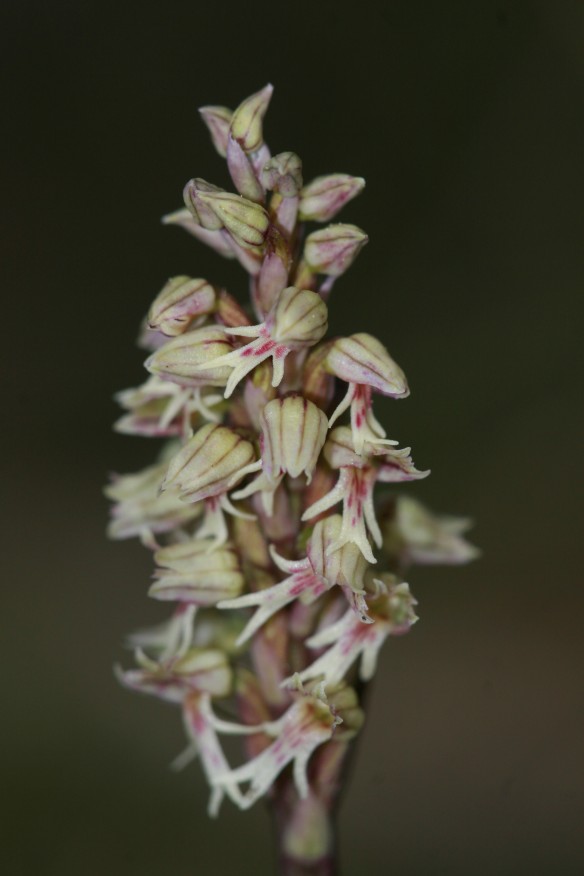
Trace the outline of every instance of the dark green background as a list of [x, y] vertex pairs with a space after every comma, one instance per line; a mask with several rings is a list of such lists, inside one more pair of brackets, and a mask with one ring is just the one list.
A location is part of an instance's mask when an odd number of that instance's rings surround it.
[[180, 232], [159, 226], [159, 215], [180, 206], [182, 185], [193, 175], [227, 185], [225, 170], [195, 112], [202, 103], [236, 103], [269, 80], [276, 88], [265, 129], [274, 152], [292, 148], [303, 157], [306, 177], [338, 170], [367, 177], [367, 191], [341, 215], [369, 231], [371, 242], [331, 297], [332, 331], [377, 333], [410, 377], [410, 400], [380, 405], [390, 435], [413, 447], [419, 468], [432, 467], [431, 479], [405, 488], [439, 510], [473, 515], [483, 559], [466, 568], [414, 569], [410, 578], [422, 618], [411, 635], [386, 645], [340, 827], [345, 874], [580, 874], [584, 869], [582, 737], [582, 535], [577, 513], [581, 467], [581, 391], [577, 376], [583, 306], [584, 5], [576, 2], [239, 3], [3, 0], [1, 14], [1, 193], [4, 386], [2, 682], [2, 826], [8, 873], [71, 876], [179, 876], [271, 872], [271, 842], [263, 806], [242, 815], [227, 804], [215, 823], [205, 816], [206, 787], [196, 766], [175, 777], [166, 766], [184, 744], [179, 718], [170, 707], [121, 691], [110, 671], [125, 632], [166, 615], [145, 597], [151, 559], [138, 545], [105, 542], [106, 505], [99, 492], [109, 470], [136, 470], [152, 457], [148, 442], [111, 434], [114, 390], [140, 382], [142, 354], [132, 345], [139, 319], [167, 277], [181, 272], [209, 277], [244, 298], [243, 274]]

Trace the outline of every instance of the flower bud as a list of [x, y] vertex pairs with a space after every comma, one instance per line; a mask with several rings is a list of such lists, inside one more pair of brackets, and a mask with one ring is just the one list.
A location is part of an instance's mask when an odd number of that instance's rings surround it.
[[366, 333], [359, 333], [346, 338], [340, 338], [335, 341], [331, 348], [326, 361], [326, 367], [330, 373], [347, 382], [370, 386], [382, 394], [395, 398], [403, 398], [409, 396], [409, 390], [404, 372], [391, 357], [385, 347], [374, 337]]
[[284, 152], [272, 157], [263, 167], [260, 178], [262, 183], [267, 190], [276, 192], [284, 198], [296, 197], [302, 186], [302, 162], [298, 155], [292, 152]]
[[233, 182], [238, 192], [244, 197], [256, 202], [264, 202], [264, 191], [258, 179], [252, 164], [249, 158], [242, 148], [238, 141], [230, 135], [228, 139], [226, 156], [229, 172]]
[[243, 589], [244, 579], [235, 550], [231, 545], [225, 545], [210, 551], [205, 540], [191, 540], [186, 542], [173, 544], [162, 548], [156, 552], [154, 558], [159, 567], [155, 572], [156, 582], [149, 588], [149, 595], [160, 600], [174, 600], [202, 606], [211, 606], [223, 599], [237, 597]]
[[274, 399], [267, 404], [261, 416], [262, 435], [263, 439], [262, 456], [264, 472], [270, 478], [278, 477], [281, 473], [286, 472], [292, 477], [297, 477], [303, 472], [310, 479], [326, 437], [328, 429], [327, 417], [316, 405], [301, 396], [290, 396], [283, 399]]
[[301, 290], [291, 286], [282, 291], [277, 300], [268, 319], [273, 325], [272, 338], [279, 343], [283, 343], [290, 347], [298, 347], [311, 346], [317, 343], [327, 331], [328, 325], [328, 313], [326, 305], [317, 293], [305, 289]]
[[179, 335], [166, 343], [152, 354], [145, 362], [145, 367], [153, 374], [158, 374], [163, 378], [185, 386], [224, 386], [231, 372], [228, 366], [218, 366], [204, 367], [209, 363], [233, 349], [230, 339], [221, 326], [208, 326]]
[[220, 217], [201, 199], [201, 195], [211, 193], [215, 194], [224, 192], [220, 188], [211, 184], [200, 178], [190, 179], [184, 188], [183, 193], [184, 202], [187, 208], [198, 225], [209, 231], [218, 231], [223, 228], [224, 223]]
[[155, 299], [148, 313], [148, 321], [150, 329], [159, 331], [168, 336], [174, 336], [182, 333], [195, 316], [209, 313], [213, 308], [215, 301], [215, 290], [205, 279], [194, 279], [184, 276], [179, 276], [169, 280]]
[[391, 556], [397, 556], [402, 564], [440, 564], [455, 565], [465, 563], [480, 555], [480, 551], [462, 536], [473, 524], [469, 519], [435, 514], [414, 498], [404, 495], [397, 498], [393, 515], [389, 517], [382, 515], [383, 550]]
[[302, 189], [300, 196], [299, 211], [299, 219], [326, 222], [333, 218], [345, 204], [361, 192], [365, 185], [365, 180], [359, 177], [355, 177], [345, 174], [334, 174], [318, 177]]
[[326, 517], [316, 523], [307, 545], [307, 554], [315, 572], [328, 580], [330, 586], [338, 585], [342, 587], [348, 587], [354, 591], [364, 592], [364, 577], [368, 564], [360, 550], [354, 543], [348, 542], [338, 549], [327, 554], [329, 547], [336, 544], [339, 540], [342, 528], [342, 517], [337, 514]]
[[216, 316], [220, 323], [227, 327], [231, 327], [249, 325], [250, 321], [245, 311], [236, 299], [225, 290], [221, 289], [217, 297]]
[[288, 284], [288, 276], [291, 260], [290, 251], [284, 239], [275, 226], [271, 226], [266, 241], [264, 256], [254, 291], [254, 302], [258, 311], [264, 314], [268, 313], [277, 297]]
[[368, 465], [369, 460], [366, 454], [360, 455], [356, 453], [351, 429], [345, 426], [341, 426], [331, 430], [324, 451], [324, 456], [330, 467], [335, 470], [349, 466], [359, 468]]
[[276, 398], [277, 394], [277, 389], [272, 386], [272, 371], [267, 362], [263, 362], [254, 371], [250, 378], [246, 382], [244, 390], [244, 400], [248, 415], [253, 426], [257, 431], [261, 431], [261, 417], [268, 402]]
[[263, 127], [262, 123], [273, 91], [273, 86], [269, 84], [261, 90], [245, 99], [235, 111], [232, 118], [230, 131], [233, 138], [237, 140], [246, 153], [256, 152], [263, 144]]
[[325, 367], [326, 359], [333, 342], [324, 342], [311, 351], [305, 362], [302, 374], [302, 394], [308, 399], [318, 405], [321, 409], [326, 410], [332, 399], [334, 392], [334, 380]]
[[352, 264], [361, 249], [368, 241], [368, 236], [360, 229], [353, 225], [339, 223], [331, 225], [310, 234], [306, 239], [304, 250], [304, 257], [309, 266], [316, 272], [336, 277], [342, 275]]
[[154, 533], [165, 533], [192, 520], [200, 514], [202, 507], [183, 504], [173, 490], [161, 495], [159, 489], [166, 467], [164, 463], [149, 467], [136, 474], [114, 475], [112, 483], [105, 488], [105, 495], [116, 503], [113, 507], [111, 513], [112, 518], [107, 530], [109, 538], [122, 539]]
[[240, 196], [226, 192], [217, 191], [213, 192], [200, 192], [197, 199], [213, 214], [218, 222], [228, 230], [238, 244], [244, 247], [259, 247], [263, 245], [269, 226], [269, 220], [267, 212], [261, 205]]
[[211, 424], [207, 424], [197, 431], [182, 449], [172, 458], [162, 485], [162, 490], [176, 485], [180, 490], [182, 499], [193, 502], [225, 493], [246, 475], [255, 458], [254, 446], [228, 427]]
[[199, 112], [210, 133], [213, 144], [221, 157], [226, 158], [226, 153], [228, 136], [233, 112], [226, 107], [220, 106], [205, 106], [199, 108]]

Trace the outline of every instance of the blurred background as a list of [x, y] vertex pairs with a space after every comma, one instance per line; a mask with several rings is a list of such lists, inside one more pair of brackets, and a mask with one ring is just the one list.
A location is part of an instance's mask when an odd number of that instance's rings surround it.
[[410, 635], [386, 644], [340, 825], [343, 874], [577, 874], [584, 870], [583, 797], [582, 558], [577, 481], [581, 471], [581, 385], [577, 378], [583, 308], [584, 5], [577, 2], [435, 2], [240, 4], [90, 0], [4, 0], [1, 11], [1, 280], [4, 304], [3, 538], [3, 592], [2, 847], [7, 873], [70, 876], [272, 873], [269, 819], [261, 803], [245, 815], [226, 804], [217, 822], [205, 816], [207, 790], [197, 765], [176, 776], [167, 767], [185, 741], [174, 709], [121, 690], [111, 674], [126, 632], [164, 618], [166, 611], [145, 596], [152, 559], [138, 544], [105, 540], [107, 505], [100, 492], [109, 472], [138, 470], [153, 458], [149, 441], [113, 434], [114, 391], [141, 383], [143, 353], [134, 346], [138, 323], [167, 277], [181, 273], [206, 277], [245, 299], [244, 274], [178, 230], [160, 226], [159, 216], [180, 206], [182, 186], [193, 175], [227, 186], [226, 172], [195, 109], [202, 104], [235, 105], [270, 80], [276, 87], [264, 130], [273, 152], [292, 149], [304, 159], [305, 179], [337, 170], [367, 177], [367, 189], [340, 216], [368, 230], [370, 243], [334, 291], [330, 307], [332, 332], [371, 331], [378, 335], [407, 373], [413, 393], [407, 402], [381, 404], [380, 418], [432, 477], [404, 488], [436, 510], [472, 516], [483, 559], [463, 568], [415, 568], [410, 577], [421, 619]]

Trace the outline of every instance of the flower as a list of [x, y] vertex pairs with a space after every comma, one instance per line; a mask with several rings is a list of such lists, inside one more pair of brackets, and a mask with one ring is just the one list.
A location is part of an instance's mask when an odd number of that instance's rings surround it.
[[[365, 187], [363, 178], [333, 172], [304, 183], [302, 158], [289, 150], [272, 155], [264, 136], [264, 118], [273, 92], [270, 84], [231, 108], [206, 105], [200, 112], [216, 150], [226, 161], [233, 192], [193, 175], [183, 190], [184, 207], [163, 217], [224, 257], [236, 260], [248, 276], [249, 302], [201, 277], [173, 276], [154, 299], [137, 344], [148, 351], [146, 382], [117, 396], [125, 414], [115, 424], [118, 431], [167, 439], [158, 463], [136, 474], [116, 476], [105, 491], [114, 503], [108, 534], [117, 539], [137, 535], [154, 551], [155, 572], [147, 594], [158, 601], [174, 603], [172, 615], [160, 625], [133, 633], [127, 643], [135, 648], [136, 668], [116, 671], [122, 684], [180, 707], [189, 745], [173, 764], [179, 769], [198, 756], [210, 789], [209, 813], [215, 816], [225, 795], [243, 810], [268, 793], [284, 832], [283, 853], [291, 868], [305, 872], [308, 861], [329, 861], [330, 819], [351, 740], [363, 724], [363, 685], [372, 677], [383, 641], [408, 631], [417, 619], [403, 568], [413, 562], [463, 562], [476, 552], [462, 537], [467, 522], [435, 515], [409, 498], [394, 494], [376, 504], [376, 484], [401, 484], [427, 476], [415, 468], [409, 448], [399, 448], [376, 419], [373, 409], [375, 394], [397, 399], [410, 395], [405, 375], [378, 339], [364, 332], [326, 340], [330, 292], [369, 239], [356, 225], [335, 222], [306, 233], [303, 222], [327, 223]], [[237, 766], [232, 768], [220, 741], [224, 735], [242, 736]], [[344, 384], [336, 410], [331, 410], [339, 381]], [[337, 425], [338, 418], [350, 409], [350, 425]]]
[[202, 526], [197, 532], [197, 538], [211, 537], [211, 547], [225, 543], [228, 535], [223, 515], [225, 511], [233, 515], [246, 516], [245, 512], [239, 511], [230, 503], [227, 493], [247, 474], [258, 470], [262, 462], [254, 461], [255, 453], [253, 445], [231, 428], [210, 423], [198, 430], [182, 449], [171, 459], [161, 486], [161, 491], [178, 489], [182, 501], [191, 503], [205, 500], [205, 519]]
[[301, 290], [292, 286], [282, 290], [263, 324], [226, 329], [231, 334], [254, 338], [250, 343], [239, 349], [221, 356], [209, 362], [208, 367], [214, 368], [228, 366], [233, 369], [226, 385], [225, 398], [230, 396], [239, 382], [254, 368], [270, 356], [273, 363], [273, 373], [272, 386], [279, 386], [284, 374], [284, 360], [291, 351], [314, 345], [322, 338], [327, 328], [327, 308], [320, 296], [309, 290]]
[[[393, 581], [391, 576], [385, 575], [384, 580], [376, 579], [377, 592], [366, 598], [371, 619], [371, 625], [361, 624], [353, 612], [349, 611], [338, 621], [309, 638], [306, 643], [309, 648], [318, 649], [330, 645], [328, 649], [309, 666], [297, 675], [301, 681], [322, 678], [327, 686], [340, 683], [356, 660], [361, 657], [359, 676], [362, 681], [369, 681], [374, 675], [379, 651], [387, 636], [403, 634], [408, 631], [417, 620], [413, 607], [418, 603], [411, 595], [408, 583]], [[285, 685], [295, 685], [295, 676], [284, 681]]]
[[325, 446], [324, 454], [331, 467], [340, 470], [338, 482], [329, 492], [305, 511], [301, 519], [306, 520], [321, 514], [342, 500], [343, 504], [343, 522], [339, 539], [327, 549], [332, 553], [350, 541], [357, 545], [369, 563], [376, 563], [365, 529], [370, 531], [376, 545], [381, 548], [382, 539], [373, 504], [373, 490], [377, 481], [391, 483], [425, 478], [430, 471], [419, 472], [414, 466], [410, 456], [410, 448], [396, 450], [382, 445], [366, 442], [361, 455], [357, 454], [350, 430], [346, 427], [339, 427], [332, 431]]
[[325, 366], [330, 373], [349, 383], [347, 393], [330, 418], [329, 425], [332, 426], [341, 414], [350, 406], [351, 410], [351, 425], [356, 453], [361, 454], [365, 441], [381, 444], [395, 444], [396, 442], [386, 439], [386, 433], [373, 414], [371, 399], [372, 390], [393, 398], [405, 398], [410, 394], [404, 373], [393, 360], [383, 345], [374, 337], [366, 333], [359, 333], [346, 338], [340, 338], [333, 343], [328, 353]]
[[481, 555], [476, 547], [465, 540], [462, 536], [472, 525], [472, 521], [467, 518], [435, 514], [417, 500], [401, 494], [394, 500], [392, 516], [382, 515], [383, 550], [391, 555], [400, 557], [403, 564], [440, 564], [455, 565], [467, 562]]
[[341, 721], [328, 703], [323, 688], [313, 694], [301, 690], [297, 699], [280, 719], [266, 726], [265, 730], [277, 738], [269, 747], [240, 767], [218, 776], [216, 780], [219, 786], [227, 788], [239, 783], [250, 782], [249, 787], [239, 805], [245, 809], [251, 807], [272, 785], [276, 778], [288, 764], [292, 762], [294, 780], [299, 796], [304, 799], [308, 796], [309, 786], [306, 772], [308, 763], [315, 749], [332, 738], [336, 727]]
[[135, 474], [113, 475], [111, 484], [104, 489], [106, 496], [115, 502], [111, 512], [111, 522], [108, 528], [108, 535], [115, 539], [124, 539], [137, 536], [148, 546], [157, 547], [153, 535], [169, 532], [195, 519], [201, 514], [202, 508], [198, 505], [186, 505], [182, 503], [176, 490], [170, 490], [160, 495], [160, 486], [168, 464], [164, 462], [145, 469]]
[[159, 600], [174, 600], [199, 606], [209, 606], [217, 604], [221, 600], [239, 595], [244, 585], [244, 579], [238, 558], [233, 545], [226, 544], [209, 553], [207, 542], [203, 540], [195, 538], [157, 549], [154, 559], [158, 566], [154, 574], [155, 582], [149, 589], [149, 595]]
[[260, 440], [262, 469], [260, 474], [246, 487], [234, 494], [235, 499], [245, 498], [260, 490], [266, 513], [271, 514], [273, 510], [273, 499], [274, 493], [286, 473], [295, 478], [304, 472], [309, 482], [311, 478], [328, 431], [327, 417], [316, 405], [299, 395], [295, 395], [282, 399], [274, 399], [266, 404], [260, 415], [261, 436]]
[[301, 560], [285, 560], [272, 547], [271, 554], [274, 563], [289, 576], [277, 584], [233, 599], [224, 600], [218, 603], [220, 610], [258, 606], [256, 611], [238, 638], [237, 644], [244, 644], [271, 617], [291, 602], [297, 599], [309, 605], [329, 589], [338, 584], [344, 591], [354, 611], [362, 622], [370, 623], [364, 598], [363, 579], [366, 563], [360, 552], [350, 542], [331, 555], [327, 548], [338, 540], [341, 529], [341, 518], [337, 514], [317, 523], [307, 543], [307, 557]]
[[355, 177], [345, 174], [332, 174], [318, 177], [302, 189], [300, 194], [299, 213], [301, 219], [323, 222], [329, 221], [340, 211], [345, 204], [361, 192], [365, 185], [365, 180], [359, 177]]
[[150, 329], [160, 331], [164, 334], [170, 336], [181, 334], [185, 330], [195, 317], [210, 313], [215, 304], [216, 294], [214, 288], [204, 279], [192, 279], [186, 276], [178, 276], [169, 280], [151, 305], [148, 315], [148, 322]]

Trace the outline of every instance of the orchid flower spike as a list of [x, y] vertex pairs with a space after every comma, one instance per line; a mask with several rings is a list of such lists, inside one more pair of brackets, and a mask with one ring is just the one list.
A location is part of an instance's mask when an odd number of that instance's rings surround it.
[[[154, 464], [135, 474], [115, 475], [105, 491], [113, 503], [108, 533], [114, 540], [136, 536], [153, 552], [154, 574], [147, 591], [156, 602], [172, 603], [172, 614], [160, 624], [134, 632], [126, 641], [134, 651], [135, 667], [115, 670], [122, 685], [176, 705], [182, 714], [188, 747], [173, 763], [178, 769], [197, 757], [210, 789], [209, 813], [215, 817], [225, 796], [241, 810], [267, 795], [275, 811], [286, 872], [332, 872], [333, 813], [350, 747], [364, 720], [364, 687], [373, 676], [382, 643], [409, 631], [417, 619], [404, 571], [414, 563], [463, 563], [478, 553], [464, 538], [468, 520], [434, 514], [408, 495], [410, 483], [430, 474], [415, 467], [408, 447], [400, 449], [374, 415], [374, 397], [406, 398], [410, 393], [404, 373], [380, 341], [357, 326], [349, 337], [326, 337], [331, 294], [370, 238], [361, 228], [335, 218], [364, 188], [363, 178], [339, 172], [310, 178], [310, 164], [288, 148], [271, 155], [264, 124], [274, 88], [269, 83], [231, 108], [219, 104], [199, 110], [216, 152], [225, 160], [233, 192], [194, 175], [183, 188], [183, 206], [162, 218], [244, 270], [248, 299], [196, 274], [172, 276], [154, 297], [139, 331], [138, 346], [147, 351], [145, 383], [116, 395], [123, 411], [114, 428], [121, 434], [154, 437], [164, 442]], [[221, 739], [226, 735], [241, 737], [227, 758]], [[391, 485], [380, 501], [379, 485]]]

